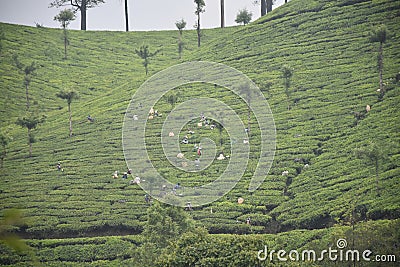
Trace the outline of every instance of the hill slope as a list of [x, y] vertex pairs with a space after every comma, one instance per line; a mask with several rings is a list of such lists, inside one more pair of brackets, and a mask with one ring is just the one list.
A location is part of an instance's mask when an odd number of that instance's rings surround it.
[[[257, 205], [266, 205], [271, 211], [267, 213], [281, 223], [283, 229], [298, 228], [318, 228], [350, 220], [351, 212], [355, 209], [363, 219], [399, 218], [399, 187], [397, 183], [400, 174], [399, 163], [399, 99], [398, 74], [400, 69], [399, 52], [399, 1], [292, 1], [250, 26], [239, 30], [229, 37], [224, 37], [199, 50], [195, 59], [217, 61], [239, 69], [252, 78], [263, 91], [271, 106], [276, 124], [278, 143], [273, 167], [261, 189], [255, 192], [252, 197], [264, 197], [263, 203]], [[388, 91], [383, 100], [378, 100], [379, 85], [377, 64], [378, 44], [369, 42], [369, 33], [379, 24], [387, 25], [390, 37], [384, 48], [384, 78]], [[356, 158], [355, 151], [360, 148], [367, 150], [371, 147], [371, 142], [377, 145], [382, 154], [379, 158], [379, 193], [376, 188], [374, 163]], [[294, 70], [290, 92], [290, 108], [288, 112], [281, 70], [284, 65], [291, 66]], [[357, 120], [355, 112], [365, 114], [365, 118]], [[280, 174], [284, 170], [289, 170], [289, 176], [283, 178]], [[371, 111], [366, 113], [366, 105], [371, 105]], [[304, 169], [304, 163], [308, 163], [310, 168]]]
[[[400, 175], [399, 160], [399, 84], [394, 79], [400, 69], [399, 22], [400, 5], [398, 1], [293, 1], [246, 27], [209, 30], [205, 32], [204, 46], [196, 52], [194, 31], [183, 33], [187, 44], [184, 60], [205, 60], [221, 62], [244, 72], [261, 88], [272, 109], [277, 129], [278, 144], [274, 164], [262, 187], [253, 193], [247, 191], [248, 180], [241, 181], [234, 190], [215, 203], [193, 211], [193, 216], [213, 233], [275, 232], [301, 228], [321, 228], [349, 222], [354, 210], [360, 220], [368, 219], [399, 218], [400, 202], [398, 179]], [[129, 185], [127, 180], [114, 180], [110, 177], [115, 170], [124, 171], [126, 167], [121, 147], [121, 132], [123, 117], [131, 96], [146, 79], [141, 61], [133, 51], [143, 43], [149, 44], [151, 50], [161, 48], [162, 52], [150, 62], [150, 75], [178, 62], [175, 32], [124, 33], [104, 32], [70, 32], [69, 59], [63, 61], [61, 31], [0, 24], [5, 36], [0, 66], [1, 108], [1, 130], [12, 137], [1, 173], [1, 209], [23, 208], [27, 223], [20, 231], [26, 236], [35, 237], [101, 235], [141, 231], [145, 213], [144, 192], [137, 186]], [[35, 60], [39, 66], [36, 76], [32, 77], [31, 92], [37, 109], [48, 116], [35, 132], [37, 141], [33, 146], [33, 158], [27, 158], [26, 131], [13, 125], [16, 118], [23, 115], [25, 110], [23, 76], [12, 63], [12, 54], [17, 54], [25, 65]], [[368, 42], [370, 29], [382, 23], [386, 25], [391, 35], [384, 47], [384, 77], [388, 91], [380, 102], [378, 99], [377, 44]], [[361, 147], [367, 149], [370, 141], [375, 142], [381, 151], [379, 159], [379, 193], [375, 187], [374, 165], [365, 160], [355, 157], [354, 149]], [[72, 103], [74, 135], [71, 139], [68, 135], [68, 119], [66, 103], [54, 96], [60, 89], [76, 88], [82, 97]], [[283, 64], [294, 68], [288, 111], [281, 75]], [[232, 102], [234, 95], [205, 87], [206, 92], [217, 98], [223, 96]], [[182, 90], [181, 100], [196, 96], [201, 85], [195, 85], [189, 90]], [[254, 224], [250, 227], [236, 221], [244, 221], [250, 215]], [[58, 161], [62, 162], [64, 173], [57, 172], [56, 165]], [[89, 114], [95, 118], [95, 123], [88, 123], [85, 117]], [[355, 119], [354, 112], [365, 113], [361, 120]], [[237, 205], [237, 197], [246, 198], [243, 205]], [[160, 103], [161, 108], [168, 113], [168, 103]], [[372, 106], [369, 113], [364, 112], [366, 105]], [[158, 138], [156, 128], [151, 134]], [[283, 171], [289, 171], [287, 176], [281, 175]]]

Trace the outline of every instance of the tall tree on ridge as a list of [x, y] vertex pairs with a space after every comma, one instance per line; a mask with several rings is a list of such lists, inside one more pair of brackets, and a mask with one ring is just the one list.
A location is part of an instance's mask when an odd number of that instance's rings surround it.
[[81, 14], [81, 30], [86, 30], [87, 20], [86, 16], [87, 12], [87, 9], [92, 8], [102, 3], [104, 3], [104, 0], [53, 0], [50, 4], [49, 8], [50, 7], [54, 7], [58, 8], [62, 6], [70, 5], [75, 8], [75, 12], [79, 10]]
[[221, 28], [224, 28], [225, 26], [225, 7], [224, 0], [220, 0], [221, 12]]
[[272, 6], [274, 2], [274, 0], [256, 0], [252, 3], [256, 5], [260, 4], [261, 8], [261, 16], [263, 16], [272, 11]]
[[[129, 19], [128, 4], [128, 0], [124, 0], [124, 7], [125, 23], [125, 29], [127, 33], [129, 30]], [[121, 0], [120, 0], [121, 2], [123, 1]]]
[[201, 43], [201, 33], [200, 18], [200, 14], [206, 11], [204, 9], [205, 4], [204, 0], [194, 0], [195, 4], [196, 4], [196, 8], [195, 13], [197, 16], [197, 21], [196, 25], [197, 31], [198, 47], [200, 47]]
[[267, 13], [271, 12], [272, 10], [273, 0], [265, 0], [266, 4], [266, 9]]
[[176, 22], [175, 24], [179, 32], [178, 49], [179, 54], [179, 58], [181, 58], [183, 49], [183, 39], [182, 41], [183, 30], [186, 26], [186, 21], [182, 18], [181, 20]]
[[64, 59], [67, 59], [67, 46], [69, 43], [67, 28], [67, 27], [71, 21], [75, 20], [75, 16], [71, 9], [67, 9], [60, 11], [60, 12], [56, 17], [55, 15], [54, 20], [59, 21], [63, 29], [64, 41]]
[[128, 9], [128, 0], [125, 0], [125, 16], [126, 32], [130, 31], [129, 30], [129, 24]]
[[266, 13], [267, 10], [266, 5], [267, 7], [266, 2], [266, 0], [260, 0], [261, 2], [261, 16], [262, 16], [266, 15], [267, 11]]
[[266, 0], [254, 0], [253, 3], [255, 5], [260, 5], [261, 7], [261, 16], [262, 16], [266, 15], [267, 11], [266, 13], [267, 9], [266, 8]]

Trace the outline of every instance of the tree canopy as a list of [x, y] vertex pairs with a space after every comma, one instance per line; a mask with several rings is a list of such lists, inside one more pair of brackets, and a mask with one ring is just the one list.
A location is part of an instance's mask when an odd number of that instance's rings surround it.
[[197, 17], [197, 21], [195, 26], [197, 31], [198, 47], [200, 47], [201, 41], [201, 31], [200, 18], [200, 14], [204, 12], [205, 12], [204, 6], [205, 8], [205, 4], [204, 0], [194, 0], [194, 2], [196, 5], [195, 14]]
[[177, 20], [175, 24], [177, 28], [179, 31], [180, 35], [182, 35], [183, 30], [186, 26], [187, 23], [186, 22], [182, 17], [182, 19], [178, 21]]
[[38, 125], [39, 124], [44, 122], [45, 120], [45, 116], [40, 117], [33, 113], [28, 114], [22, 118], [18, 118], [15, 124], [27, 129], [28, 131], [29, 154], [30, 158], [32, 155], [32, 145], [35, 141], [34, 135], [31, 131], [35, 129]]
[[103, 0], [54, 0], [50, 3], [49, 7], [54, 7], [58, 8], [63, 6], [70, 5], [74, 8], [74, 12], [80, 11], [81, 15], [81, 30], [86, 30], [86, 13], [87, 9], [95, 7], [100, 4], [106, 2]]
[[61, 11], [60, 12], [60, 13], [54, 17], [54, 20], [58, 21], [65, 30], [69, 23], [75, 19], [75, 15], [73, 11], [70, 9], [66, 9]]
[[140, 50], [135, 49], [135, 53], [141, 58], [143, 59], [143, 64], [145, 68], [146, 74], [147, 76], [148, 72], [148, 65], [150, 62], [150, 60], [149, 59], [154, 56], [160, 52], [160, 50], [157, 50], [154, 52], [153, 53], [149, 51], [148, 45], [143, 45], [138, 49]]
[[245, 25], [249, 23], [251, 21], [252, 17], [252, 13], [250, 12], [246, 9], [243, 9], [239, 11], [236, 17], [235, 22], [239, 24], [242, 23]]
[[196, 5], [196, 7], [195, 14], [198, 15], [201, 13], [205, 12], [205, 8], [204, 10], [205, 5], [205, 1], [203, 0], [194, 0], [194, 1]]
[[386, 42], [387, 36], [387, 27], [384, 25], [380, 25], [378, 26], [372, 30], [370, 34], [370, 38], [371, 42], [377, 42], [381, 43], [381, 44]]
[[[79, 9], [81, 8], [83, 1], [82, 0], [54, 0], [54, 1], [50, 3], [50, 7], [59, 7], [67, 5], [71, 5], [76, 8]], [[85, 0], [84, 2], [86, 2], [86, 8], [91, 8], [95, 7], [100, 4], [106, 2], [103, 0]]]
[[62, 99], [67, 100], [68, 105], [70, 105], [74, 99], [78, 99], [79, 97], [78, 93], [76, 91], [72, 90], [68, 91], [62, 91], [56, 94], [56, 96]]

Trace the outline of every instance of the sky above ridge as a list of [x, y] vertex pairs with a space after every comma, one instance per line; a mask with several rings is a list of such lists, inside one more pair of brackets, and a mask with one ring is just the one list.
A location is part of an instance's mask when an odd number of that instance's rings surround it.
[[[160, 1], [138, 0], [128, 0], [129, 15], [130, 23], [130, 30], [142, 31], [157, 30], [171, 30], [176, 29], [175, 22], [183, 18], [187, 23], [186, 29], [193, 29], [196, 19], [194, 12], [195, 5], [193, 0], [174, 0]], [[0, 0], [0, 22], [33, 26], [37, 23], [46, 27], [56, 28], [60, 27], [58, 22], [52, 19], [61, 11], [59, 10], [72, 7], [68, 6], [58, 9], [48, 7], [52, 0]], [[107, 2], [96, 7], [88, 10], [87, 17], [87, 30], [114, 30], [125, 31], [124, 8], [124, 0], [104, 0]], [[237, 25], [234, 21], [239, 10], [245, 8], [253, 13], [253, 21], [260, 17], [260, 6], [253, 4], [254, 0], [225, 0], [225, 16], [226, 26], [230, 26]], [[205, 0], [206, 6], [205, 8], [206, 12], [202, 14], [202, 28], [213, 28], [220, 27], [220, 0]], [[80, 15], [77, 19], [70, 24], [69, 29], [80, 29]], [[276, 8], [282, 4], [285, 0], [276, 0], [274, 6]]]

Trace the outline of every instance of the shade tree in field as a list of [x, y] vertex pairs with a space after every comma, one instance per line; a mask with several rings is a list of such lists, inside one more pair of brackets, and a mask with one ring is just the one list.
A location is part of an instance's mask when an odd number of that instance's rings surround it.
[[235, 21], [235, 22], [239, 24], [242, 23], [245, 25], [249, 23], [251, 21], [252, 17], [252, 13], [250, 12], [246, 9], [243, 9], [238, 11]]
[[289, 111], [290, 109], [290, 91], [289, 89], [291, 85], [291, 79], [293, 75], [294, 70], [290, 66], [284, 65], [282, 69], [282, 74], [283, 82], [285, 89], [285, 93], [287, 97], [287, 105]]
[[178, 96], [174, 93], [170, 93], [166, 98], [166, 101], [171, 105], [171, 109], [173, 108], [175, 104], [178, 100]]
[[54, 20], [58, 21], [63, 29], [64, 47], [64, 59], [67, 59], [67, 45], [69, 45], [69, 42], [67, 28], [70, 22], [74, 20], [75, 18], [75, 16], [71, 9], [66, 9], [61, 11], [60, 12], [58, 15], [54, 17]]
[[87, 10], [90, 8], [96, 7], [100, 4], [106, 2], [103, 0], [53, 0], [50, 4], [49, 8], [50, 7], [54, 7], [58, 8], [64, 6], [71, 5], [75, 10], [74, 9], [75, 12], [79, 11], [81, 14], [81, 30], [86, 30], [87, 26]]
[[179, 57], [180, 59], [183, 51], [183, 48], [184, 44], [182, 39], [183, 31], [185, 28], [187, 23], [183, 20], [185, 19], [181, 19], [181, 20], [176, 22], [175, 24], [179, 32], [178, 49]]
[[197, 33], [198, 47], [200, 47], [201, 43], [201, 23], [200, 21], [201, 13], [204, 13], [205, 11], [204, 6], [205, 8], [205, 4], [204, 0], [194, 0], [195, 5], [196, 3], [195, 15], [197, 16], [196, 29]]
[[29, 150], [29, 157], [33, 156], [32, 155], [32, 144], [36, 141], [34, 137], [34, 135], [32, 131], [37, 128], [37, 126], [45, 121], [45, 116], [39, 116], [32, 112], [28, 112], [24, 117], [20, 118], [17, 119], [16, 124], [22, 127], [27, 129], [28, 140]]
[[384, 65], [383, 58], [383, 49], [384, 43], [386, 43], [388, 33], [385, 25], [381, 25], [376, 27], [371, 31], [370, 36], [370, 41], [373, 42], [377, 42], [379, 43], [378, 54], [378, 59], [379, 79], [379, 90], [378, 88], [380, 99], [384, 96], [385, 92], [385, 88], [383, 82], [383, 69]]
[[17, 55], [15, 54], [14, 53], [13, 58], [14, 62], [17, 68], [24, 73], [24, 81], [26, 100], [26, 106], [28, 111], [30, 107], [30, 106], [29, 85], [30, 87], [31, 80], [33, 75], [35, 75], [35, 70], [36, 72], [37, 67], [35, 62], [33, 62], [29, 65], [25, 65], [21, 63]]
[[250, 86], [248, 83], [244, 83], [239, 85], [239, 91], [241, 94], [242, 95], [246, 97], [248, 111], [247, 130], [248, 137], [250, 138], [250, 134], [251, 116], [251, 106], [252, 96], [250, 88]]
[[12, 139], [7, 135], [4, 133], [0, 133], [0, 152], [0, 168], [4, 167], [3, 166], [3, 163], [5, 158], [7, 154], [7, 147], [9, 143]]
[[375, 170], [375, 178], [377, 195], [379, 196], [380, 194], [379, 181], [379, 177], [380, 161], [384, 158], [384, 154], [382, 148], [382, 146], [379, 146], [376, 142], [370, 141], [367, 146], [355, 149], [354, 152], [357, 158], [366, 160], [368, 163], [373, 165]]
[[150, 58], [155, 56], [156, 55], [161, 51], [159, 50], [154, 51], [156, 52], [150, 52], [148, 45], [142, 45], [139, 49], [135, 49], [135, 53], [142, 59], [143, 59], [143, 65], [145, 68], [145, 72], [147, 76], [148, 74], [148, 66], [150, 62]]
[[79, 97], [78, 92], [77, 92], [73, 90], [67, 90], [69, 91], [64, 90], [56, 94], [56, 96], [62, 99], [67, 101], [69, 117], [69, 135], [71, 138], [72, 134], [72, 119], [71, 104], [73, 101], [79, 99]]

